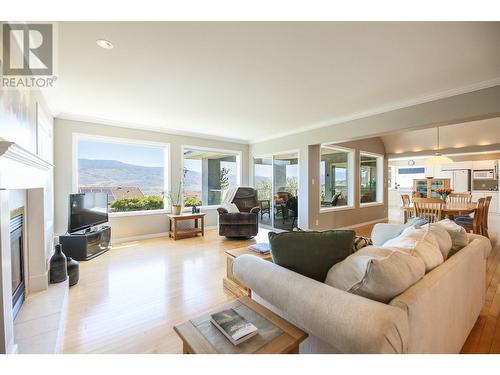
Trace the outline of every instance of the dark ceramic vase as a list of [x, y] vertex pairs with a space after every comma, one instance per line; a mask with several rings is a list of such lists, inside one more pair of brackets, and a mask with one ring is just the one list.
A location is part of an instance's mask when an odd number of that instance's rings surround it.
[[65, 281], [67, 278], [67, 261], [65, 256], [62, 251], [62, 245], [57, 244], [53, 255], [50, 260], [50, 283], [57, 283]]
[[75, 260], [70, 257], [67, 257], [67, 271], [69, 279], [69, 286], [72, 286], [78, 283], [79, 279], [79, 262]]

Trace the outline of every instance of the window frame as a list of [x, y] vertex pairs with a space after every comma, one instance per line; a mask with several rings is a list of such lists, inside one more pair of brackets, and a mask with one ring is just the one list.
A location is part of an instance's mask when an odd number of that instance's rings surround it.
[[[236, 156], [237, 172], [237, 187], [241, 187], [242, 183], [242, 151], [238, 150], [234, 150], [208, 147], [194, 145], [182, 144], [181, 147], [181, 172], [184, 168], [184, 153], [186, 149], [191, 150], [203, 151], [214, 152], [219, 152], [223, 154], [233, 154]], [[221, 205], [217, 204], [215, 205], [206, 205], [198, 206], [198, 208], [206, 210], [215, 209]], [[187, 212], [191, 210], [191, 207], [184, 207], [184, 188], [183, 186], [182, 195], [182, 208], [183, 212]]]
[[[355, 174], [355, 154], [356, 150], [354, 149], [336, 145], [331, 143], [321, 143], [319, 149], [319, 164], [318, 168], [319, 172], [318, 177], [318, 192], [319, 212], [322, 213], [335, 211], [339, 211], [355, 209], [355, 198], [354, 194]], [[323, 207], [321, 204], [321, 185], [320, 181], [321, 175], [321, 148], [326, 148], [332, 150], [344, 152], [347, 152], [347, 180], [348, 188], [347, 201], [347, 205], [343, 206], [327, 207]]]
[[[379, 154], [371, 152], [359, 150], [358, 175], [359, 182], [358, 187], [358, 203], [360, 208], [374, 206], [384, 205], [384, 155]], [[361, 203], [361, 156], [366, 156], [376, 158], [376, 170], [377, 174], [376, 185], [376, 202], [371, 202]]]
[[143, 210], [120, 212], [109, 212], [108, 215], [111, 218], [115, 217], [134, 216], [170, 213], [166, 198], [165, 198], [171, 189], [171, 164], [170, 143], [152, 141], [110, 136], [97, 135], [85, 133], [72, 133], [72, 191], [77, 193], [79, 184], [78, 165], [78, 144], [80, 140], [94, 141], [104, 143], [111, 143], [128, 144], [146, 147], [152, 147], [163, 148], [164, 152], [164, 189], [165, 193], [164, 202], [164, 208], [156, 210]]

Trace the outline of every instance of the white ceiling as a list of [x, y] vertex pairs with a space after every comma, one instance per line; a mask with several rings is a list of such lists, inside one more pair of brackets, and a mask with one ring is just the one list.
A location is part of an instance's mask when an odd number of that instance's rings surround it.
[[[470, 122], [440, 127], [440, 149], [456, 149], [458, 153], [462, 149], [475, 146], [487, 146], [500, 144], [500, 117], [490, 119]], [[413, 152], [419, 152], [437, 149], [437, 128], [429, 128], [412, 131], [401, 132], [380, 137], [385, 145], [386, 154], [401, 154]]]
[[[253, 142], [336, 122], [343, 118], [405, 103], [416, 102], [500, 83], [500, 23], [454, 22], [441, 23], [293, 22], [249, 23], [115, 22], [63, 22], [59, 24], [58, 57], [58, 80], [55, 88], [46, 90], [48, 103], [56, 117], [76, 119], [172, 132], [189, 133]], [[113, 50], [100, 49], [94, 41], [98, 38], [108, 39], [116, 45]]]

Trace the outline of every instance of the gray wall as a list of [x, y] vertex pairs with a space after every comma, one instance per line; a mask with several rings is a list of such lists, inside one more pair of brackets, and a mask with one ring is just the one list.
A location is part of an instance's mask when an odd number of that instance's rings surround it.
[[[73, 133], [122, 138], [166, 143], [170, 144], [170, 163], [171, 183], [173, 187], [181, 177], [182, 161], [181, 145], [187, 145], [241, 151], [242, 186], [248, 185], [248, 145], [235, 143], [149, 131], [75, 121], [56, 119], [54, 132], [55, 136], [55, 210], [56, 214], [55, 227], [56, 233], [63, 233], [67, 230], [68, 194], [73, 193], [73, 167], [72, 163], [73, 155]], [[112, 236], [114, 240], [123, 239], [139, 238], [168, 231], [168, 222], [165, 214], [149, 214], [143, 215], [117, 216], [109, 219], [112, 226]], [[207, 213], [206, 226], [213, 226], [217, 224], [217, 212], [213, 209], [203, 211]]]

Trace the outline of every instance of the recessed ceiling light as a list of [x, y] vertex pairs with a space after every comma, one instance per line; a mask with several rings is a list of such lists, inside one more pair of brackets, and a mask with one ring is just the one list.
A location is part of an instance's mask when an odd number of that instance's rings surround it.
[[110, 41], [103, 39], [97, 39], [96, 42], [96, 44], [100, 47], [104, 49], [113, 49], [114, 47], [113, 43], [110, 42]]

